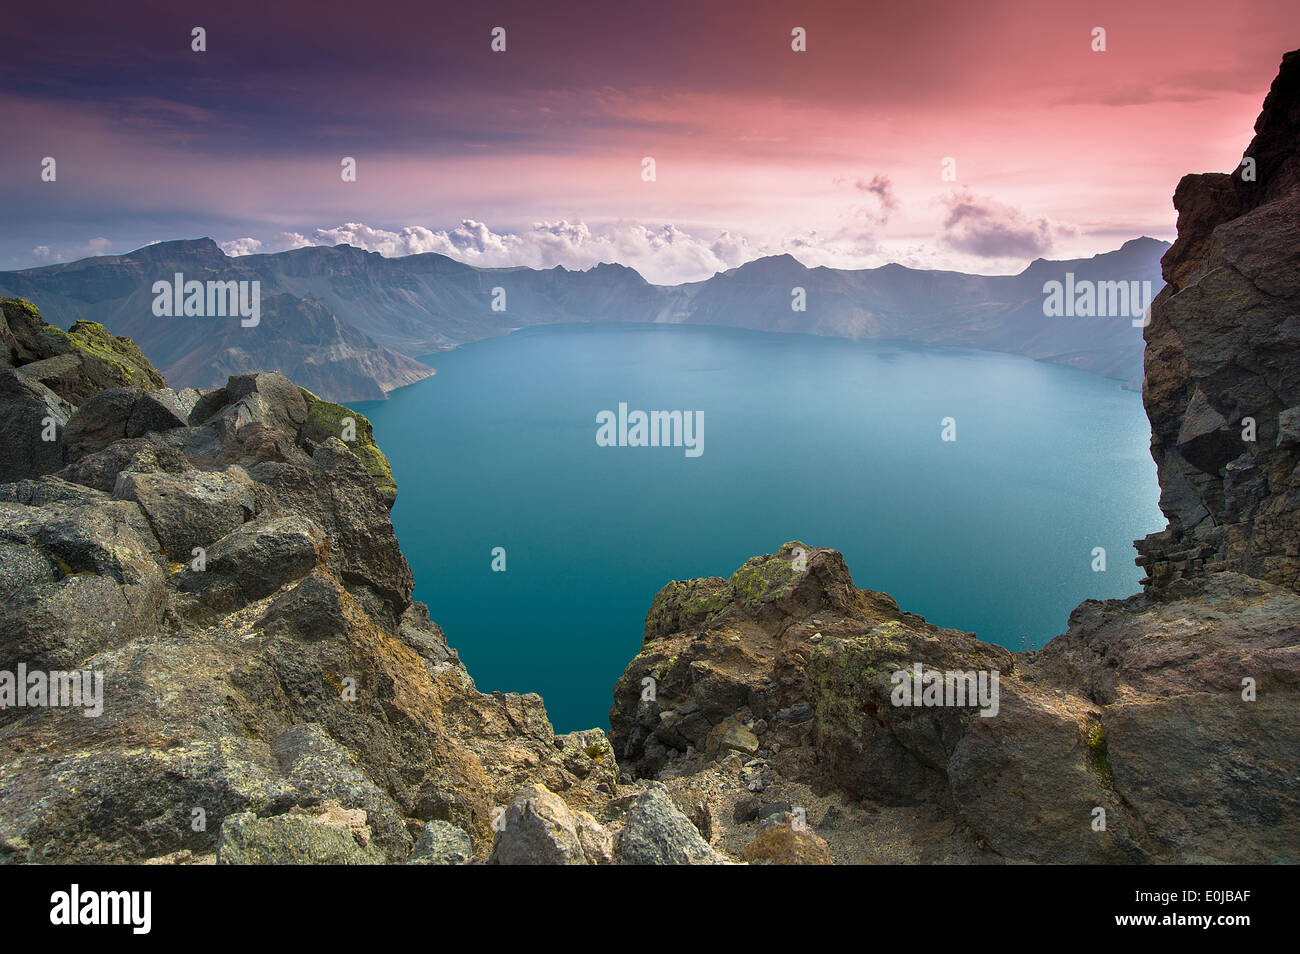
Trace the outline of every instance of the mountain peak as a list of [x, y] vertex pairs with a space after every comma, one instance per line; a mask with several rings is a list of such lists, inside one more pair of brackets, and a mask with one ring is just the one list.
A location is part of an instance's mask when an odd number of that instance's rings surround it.
[[789, 252], [762, 257], [752, 260], [722, 273], [731, 276], [739, 275], [756, 276], [767, 278], [785, 275], [800, 275], [809, 270]]
[[612, 262], [601, 262], [586, 271], [590, 274], [617, 280], [633, 280], [644, 285], [647, 281], [636, 269], [620, 263]]
[[1169, 247], [1171, 243], [1148, 236], [1141, 236], [1124, 242], [1118, 251], [1123, 252], [1139, 251], [1158, 246], [1163, 249]]
[[194, 239], [173, 240], [151, 243], [128, 253], [123, 257], [139, 260], [150, 261], [160, 259], [195, 259], [203, 261], [223, 260], [228, 257], [218, 244], [208, 236]]

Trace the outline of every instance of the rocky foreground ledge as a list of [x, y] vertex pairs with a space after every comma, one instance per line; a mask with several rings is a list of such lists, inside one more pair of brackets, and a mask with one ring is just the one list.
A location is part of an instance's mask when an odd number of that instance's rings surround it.
[[422, 604], [411, 602], [412, 578], [388, 517], [396, 487], [363, 417], [317, 399], [277, 374], [233, 375], [223, 389], [171, 391], [135, 346], [96, 327], [67, 334], [43, 323], [29, 302], [0, 299], [0, 419], [6, 435], [0, 504], [0, 673], [93, 671], [103, 678], [102, 714], [10, 700], [0, 712], [0, 859], [17, 862], [131, 862], [208, 857], [228, 842], [228, 859], [407, 861], [430, 820], [454, 825], [482, 856], [491, 845], [493, 812], [529, 783], [543, 784], [578, 807], [614, 793], [616, 769], [601, 731], [555, 736], [538, 695], [480, 694]]
[[[658, 594], [647, 618], [643, 647], [616, 687], [610, 734], [621, 766], [634, 774], [665, 780], [682, 804], [694, 807], [731, 856], [744, 853], [761, 827], [792, 827], [804, 853], [827, 852], [838, 862], [1279, 862], [1300, 860], [1300, 732], [1300, 596], [1283, 588], [1228, 572], [1121, 601], [1085, 602], [1072, 613], [1069, 631], [1038, 652], [1014, 653], [902, 611], [888, 595], [856, 589], [839, 552], [792, 543], [748, 562], [729, 578], [673, 583]], [[998, 675], [996, 696], [955, 705], [937, 690], [932, 704], [899, 704], [897, 686], [919, 669], [926, 674]]]

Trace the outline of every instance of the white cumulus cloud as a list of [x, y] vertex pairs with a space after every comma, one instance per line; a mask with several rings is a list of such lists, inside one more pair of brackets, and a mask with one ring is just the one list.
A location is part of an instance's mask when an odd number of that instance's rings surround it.
[[671, 224], [653, 226], [631, 221], [596, 226], [563, 220], [532, 223], [530, 227], [515, 232], [496, 232], [482, 222], [466, 219], [453, 228], [435, 230], [419, 225], [390, 230], [355, 222], [314, 230], [309, 236], [294, 232], [282, 232], [266, 242], [248, 236], [219, 243], [230, 256], [279, 251], [310, 245], [330, 246], [346, 244], [392, 257], [426, 253], [439, 253], [474, 266], [587, 269], [602, 262], [616, 262], [636, 269], [651, 282], [669, 284], [702, 279], [776, 250], [729, 231], [695, 232]]

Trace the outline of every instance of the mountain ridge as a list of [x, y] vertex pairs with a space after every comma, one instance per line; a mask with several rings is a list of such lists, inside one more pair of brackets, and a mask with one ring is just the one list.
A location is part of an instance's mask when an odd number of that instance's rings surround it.
[[[1169, 244], [1145, 236], [1087, 259], [1036, 260], [1016, 275], [987, 276], [890, 264], [869, 269], [808, 268], [789, 253], [762, 257], [696, 282], [654, 286], [631, 266], [603, 262], [586, 269], [471, 266], [436, 252], [390, 258], [349, 245], [307, 247], [281, 252], [229, 257], [211, 237], [155, 243], [127, 253], [0, 273], [0, 294], [32, 300], [51, 324], [64, 328], [83, 318], [100, 322], [133, 339], [177, 385], [200, 387], [221, 383], [195, 376], [198, 368], [219, 367], [230, 373], [305, 367], [315, 390], [333, 400], [381, 399], [388, 391], [433, 373], [418, 357], [537, 324], [621, 322], [688, 323], [859, 339], [888, 338], [1021, 354], [1118, 379], [1136, 389], [1142, 372], [1142, 335], [1125, 320], [1072, 321], [1044, 317], [1041, 278], [1061, 277], [1070, 270], [1106, 279], [1160, 281], [1158, 260]], [[239, 331], [229, 318], [215, 335], [205, 319], [157, 318], [151, 311], [153, 281], [172, 279], [178, 272], [188, 280], [257, 281], [266, 298], [281, 296], [281, 314], [313, 312], [336, 329], [330, 339], [295, 345], [292, 335], [258, 328]], [[257, 345], [243, 348], [231, 334], [252, 333]], [[793, 307], [797, 288], [803, 288], [803, 311]], [[316, 306], [290, 305], [288, 298], [318, 302]]]

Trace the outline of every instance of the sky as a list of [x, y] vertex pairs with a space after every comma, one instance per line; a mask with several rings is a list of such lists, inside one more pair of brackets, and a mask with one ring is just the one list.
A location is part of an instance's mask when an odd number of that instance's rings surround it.
[[[604, 260], [630, 265], [657, 284], [697, 280], [763, 255], [789, 252], [808, 266], [873, 267], [889, 262], [990, 274], [1017, 272], [1035, 258], [1074, 258], [1110, 250], [1139, 235], [1174, 238], [1173, 188], [1184, 173], [1235, 168], [1284, 51], [1300, 46], [1300, 2], [1238, 2], [794, 2], [707, 0], [632, 2], [242, 2], [10, 4], [0, 22], [0, 270], [126, 252], [154, 241], [211, 236], [231, 255], [344, 242], [393, 256], [434, 250], [472, 264], [586, 268]], [[355, 182], [341, 176], [344, 156], [356, 160]], [[193, 28], [205, 29], [206, 50], [193, 50]], [[55, 159], [55, 181], [41, 178], [46, 157]], [[497, 26], [505, 30], [505, 51], [491, 49]], [[806, 50], [793, 50], [795, 28], [805, 31]]]

